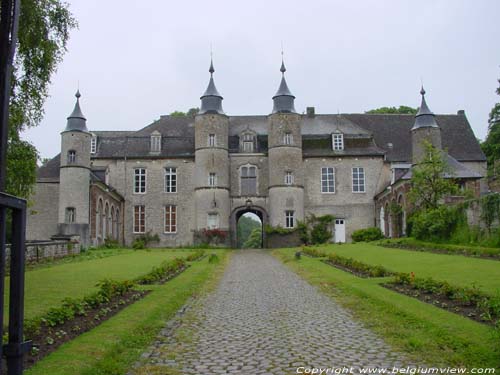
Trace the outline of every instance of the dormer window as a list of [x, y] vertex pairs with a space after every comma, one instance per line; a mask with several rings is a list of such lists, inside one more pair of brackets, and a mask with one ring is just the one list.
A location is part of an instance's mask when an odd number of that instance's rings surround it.
[[255, 134], [251, 133], [245, 133], [241, 136], [240, 147], [241, 151], [245, 153], [253, 153], [255, 148]]
[[76, 162], [76, 151], [74, 150], [69, 150], [68, 152], [67, 163], [70, 164], [75, 164]]
[[97, 136], [94, 134], [92, 134], [91, 143], [90, 152], [91, 154], [95, 154], [97, 150]]
[[333, 134], [332, 137], [332, 142], [333, 150], [344, 150], [344, 139], [343, 134]]
[[151, 152], [158, 153], [161, 151], [161, 134], [158, 132], [156, 131], [152, 133], [151, 138]]
[[283, 143], [286, 145], [290, 145], [293, 144], [293, 137], [292, 133], [288, 132], [284, 134], [284, 139]]

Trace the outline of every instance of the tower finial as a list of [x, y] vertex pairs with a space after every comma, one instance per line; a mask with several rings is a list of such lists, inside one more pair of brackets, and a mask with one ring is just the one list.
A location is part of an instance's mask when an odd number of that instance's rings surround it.
[[283, 42], [281, 42], [281, 48], [282, 62], [280, 70], [284, 76], [285, 71], [286, 73], [286, 68], [284, 62], [284, 55], [283, 46]]
[[75, 93], [75, 97], [77, 98], [78, 101], [81, 96], [81, 94], [78, 87], [76, 94]]
[[210, 57], [211, 59], [209, 71], [212, 76], [214, 72], [215, 72], [215, 70], [213, 66], [213, 57], [212, 44], [210, 44]]
[[426, 93], [425, 88], [424, 90], [423, 84], [422, 84], [420, 92], [420, 93], [423, 97]]

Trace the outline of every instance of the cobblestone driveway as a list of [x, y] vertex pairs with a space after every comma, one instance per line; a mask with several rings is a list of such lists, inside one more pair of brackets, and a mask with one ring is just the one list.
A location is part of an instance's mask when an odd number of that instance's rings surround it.
[[200, 374], [204, 375], [221, 374], [295, 374], [298, 366], [313, 367], [370, 366], [383, 367], [402, 366], [401, 355], [392, 352], [383, 340], [354, 320], [349, 313], [328, 297], [322, 294], [264, 251], [238, 251], [232, 258], [218, 287], [214, 292], [194, 303], [180, 320], [180, 326], [173, 331], [166, 328], [151, 348], [143, 355], [143, 359], [136, 371], [140, 373], [175, 374], [170, 368], [179, 370], [178, 374]]

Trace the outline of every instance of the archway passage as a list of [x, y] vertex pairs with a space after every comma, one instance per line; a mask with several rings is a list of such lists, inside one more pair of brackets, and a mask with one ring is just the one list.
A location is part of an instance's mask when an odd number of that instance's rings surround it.
[[257, 210], [248, 209], [238, 211], [235, 216], [236, 224], [236, 248], [263, 248], [263, 213]]

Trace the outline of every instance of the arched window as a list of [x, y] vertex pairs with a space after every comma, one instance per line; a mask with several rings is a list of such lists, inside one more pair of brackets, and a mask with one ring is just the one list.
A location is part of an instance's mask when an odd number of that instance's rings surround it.
[[74, 150], [69, 150], [68, 152], [67, 159], [67, 163], [70, 164], [75, 164], [76, 162], [76, 151]]
[[116, 239], [116, 221], [115, 212], [115, 208], [113, 205], [111, 208], [111, 229], [110, 233], [112, 238], [115, 239]]
[[241, 167], [240, 171], [241, 189], [240, 193], [242, 196], [253, 195], [257, 195], [257, 167], [250, 165], [246, 165]]
[[102, 232], [103, 226], [102, 220], [103, 212], [103, 203], [102, 199], [99, 199], [96, 212], [96, 239], [104, 238], [103, 237], [103, 230]]

